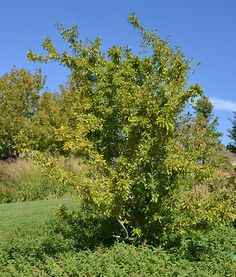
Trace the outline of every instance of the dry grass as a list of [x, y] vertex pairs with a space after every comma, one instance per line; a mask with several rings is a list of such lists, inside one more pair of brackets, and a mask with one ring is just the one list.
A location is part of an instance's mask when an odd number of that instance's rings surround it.
[[75, 158], [71, 158], [67, 160], [66, 160], [64, 164], [64, 166], [68, 171], [72, 172], [77, 175], [79, 176], [88, 171], [89, 170], [89, 166], [85, 164], [81, 161]]
[[[22, 201], [27, 201], [47, 199], [53, 199], [63, 197], [70, 197], [75, 194], [75, 188], [69, 187], [64, 185], [57, 181], [48, 178], [38, 166], [34, 165], [32, 161], [24, 159], [18, 159], [16, 160], [0, 161], [0, 203], [4, 203]], [[62, 161], [62, 166], [66, 167], [66, 169], [78, 175], [80, 175], [86, 170], [86, 166], [79, 162], [75, 159], [71, 159]]]
[[23, 180], [30, 180], [34, 181], [34, 179], [38, 179], [37, 180], [42, 178], [40, 170], [34, 165], [33, 165], [32, 161], [23, 159], [17, 159], [19, 160], [1, 161], [0, 162], [0, 183], [7, 183], [11, 182], [18, 183], [22, 181]]
[[210, 194], [209, 190], [209, 186], [205, 184], [198, 184], [195, 188], [195, 193], [196, 191], [197, 195], [203, 196], [203, 197], [205, 196], [206, 197]]

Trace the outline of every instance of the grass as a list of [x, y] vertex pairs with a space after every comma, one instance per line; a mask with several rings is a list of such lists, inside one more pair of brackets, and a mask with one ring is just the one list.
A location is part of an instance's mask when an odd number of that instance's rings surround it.
[[6, 204], [0, 204], [0, 237], [8, 232], [18, 228], [19, 227], [28, 227], [34, 225], [40, 225], [53, 218], [55, 215], [56, 208], [61, 204], [65, 204], [69, 210], [78, 209], [79, 205], [78, 200], [71, 198], [73, 199], [61, 199], [45, 200], [26, 202], [22, 202]]
[[[19, 202], [50, 199], [69, 198], [73, 197], [76, 190], [75, 186], [73, 185], [66, 184], [57, 180], [55, 181], [44, 172], [41, 167], [34, 164], [31, 160], [21, 159], [16, 159], [18, 160], [2, 161], [0, 159], [0, 204], [7, 203]], [[85, 166], [78, 164], [78, 161], [74, 159], [70, 159], [66, 161], [62, 159], [60, 161], [60, 166], [66, 170], [71, 171], [79, 176], [85, 170]]]

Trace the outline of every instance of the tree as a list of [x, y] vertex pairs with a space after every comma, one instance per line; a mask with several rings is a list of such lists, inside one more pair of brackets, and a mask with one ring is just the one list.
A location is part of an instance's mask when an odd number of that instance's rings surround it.
[[37, 110], [39, 95], [40, 90], [43, 88], [45, 80], [42, 76], [40, 71], [38, 70], [33, 74], [24, 69], [18, 69], [14, 68], [11, 72], [4, 75], [0, 78], [0, 115], [1, 113], [0, 122], [0, 159], [4, 159], [8, 158], [17, 157], [21, 151], [26, 145], [28, 140], [27, 135], [30, 128], [31, 121]]
[[213, 106], [210, 102], [207, 96], [203, 95], [193, 104], [194, 115], [189, 114], [180, 118], [176, 131], [176, 139], [179, 150], [175, 148], [172, 150], [180, 156], [182, 156], [188, 161], [188, 165], [192, 163], [192, 169], [197, 173], [194, 175], [198, 176], [198, 181], [202, 178], [204, 178], [212, 176], [213, 172], [220, 169], [230, 171], [230, 161], [224, 153], [224, 148], [220, 139], [223, 134], [217, 131], [218, 119], [212, 114]]
[[228, 148], [231, 152], [235, 153], [236, 151], [236, 112], [234, 112], [234, 115], [233, 120], [231, 120], [233, 127], [232, 125], [232, 129], [228, 130], [229, 134], [229, 137], [232, 141], [233, 139], [233, 143], [229, 143], [227, 146], [227, 150]]
[[171, 146], [169, 158], [174, 161], [182, 160], [186, 170], [190, 170], [188, 174], [184, 174], [182, 181], [183, 185], [176, 188], [176, 191], [171, 198], [172, 202], [173, 219], [171, 228], [180, 233], [190, 230], [205, 228], [210, 225], [219, 224], [224, 224], [234, 220], [235, 209], [233, 208], [235, 201], [234, 192], [234, 187], [231, 183], [232, 171], [232, 166], [228, 158], [224, 152], [224, 147], [221, 143], [220, 138], [222, 134], [217, 131], [218, 120], [212, 113], [213, 107], [206, 95], [201, 96], [193, 105], [194, 110], [194, 114], [188, 114], [179, 118], [178, 124], [176, 130], [176, 143]]
[[179, 49], [172, 49], [169, 44], [154, 33], [149, 32], [141, 25], [136, 16], [132, 14], [128, 20], [134, 28], [139, 31], [142, 40], [141, 45], [147, 49], [145, 56], [141, 57], [132, 53], [131, 49], [113, 46], [104, 55], [101, 51], [101, 40], [97, 37], [94, 42], [88, 40], [84, 44], [78, 39], [79, 33], [75, 25], [69, 30], [59, 26], [63, 39], [69, 44], [72, 54], [67, 52], [59, 53], [51, 40], [47, 38], [43, 43], [43, 47], [48, 53], [40, 56], [29, 51], [28, 58], [32, 61], [48, 62], [55, 61], [71, 70], [70, 83], [71, 89], [67, 97], [77, 99], [73, 103], [73, 122], [60, 134], [67, 140], [63, 146], [72, 154], [85, 159], [95, 170], [88, 172], [87, 181], [78, 185], [80, 197], [85, 208], [91, 212], [90, 206], [94, 208], [102, 218], [112, 218], [117, 220], [125, 233], [126, 239], [132, 234], [138, 236], [141, 241], [152, 237], [163, 228], [169, 209], [169, 199], [178, 184], [178, 177], [188, 171], [178, 158], [173, 161], [169, 158], [169, 150], [175, 142], [175, 128], [178, 116], [183, 110], [188, 100], [200, 95], [202, 90], [198, 85], [193, 85], [186, 89], [189, 64]]
[[61, 106], [61, 97], [58, 93], [44, 92], [40, 97], [38, 101], [38, 106], [33, 121], [33, 125], [31, 129], [31, 133], [30, 138], [31, 144], [29, 145], [29, 149], [42, 151], [46, 151], [54, 154], [59, 153], [63, 154], [63, 150], [62, 147], [63, 143], [59, 137], [58, 139], [58, 133], [60, 129], [63, 124], [63, 114]]
[[[220, 139], [223, 133], [218, 132], [216, 128], [217, 128], [218, 124], [218, 119], [212, 114], [213, 106], [209, 100], [207, 96], [204, 95], [195, 102], [194, 108], [196, 117], [193, 123], [193, 131], [195, 140], [194, 142], [194, 146], [199, 155], [199, 161], [201, 161], [202, 165], [207, 164], [211, 164], [217, 161], [217, 154], [222, 153], [222, 145]], [[216, 164], [215, 168], [218, 166]]]

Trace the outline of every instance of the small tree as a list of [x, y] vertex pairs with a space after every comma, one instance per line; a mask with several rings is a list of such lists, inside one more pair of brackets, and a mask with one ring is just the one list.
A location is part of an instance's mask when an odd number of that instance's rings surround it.
[[154, 33], [147, 32], [134, 15], [129, 15], [129, 21], [133, 27], [139, 31], [142, 39], [141, 45], [147, 49], [145, 57], [136, 56], [130, 49], [115, 46], [110, 48], [104, 55], [100, 50], [101, 42], [98, 37], [93, 43], [88, 40], [84, 44], [78, 39], [79, 33], [75, 25], [69, 30], [59, 26], [63, 39], [69, 44], [72, 54], [67, 52], [59, 53], [50, 39], [46, 39], [42, 44], [47, 53], [39, 56], [29, 51], [28, 58], [32, 61], [46, 62], [55, 61], [71, 69], [70, 83], [71, 89], [66, 99], [74, 99], [72, 113], [73, 122], [61, 129], [61, 137], [66, 139], [64, 146], [71, 154], [82, 157], [97, 170], [88, 172], [87, 181], [79, 185], [80, 198], [87, 211], [89, 206], [95, 208], [103, 218], [113, 218], [117, 220], [124, 231], [127, 239], [131, 234], [139, 236], [141, 241], [149, 238], [162, 231], [169, 209], [169, 199], [178, 184], [178, 176], [188, 171], [177, 157], [174, 161], [169, 158], [169, 149], [175, 142], [175, 128], [177, 119], [189, 99], [201, 94], [201, 88], [197, 85], [193, 85], [187, 89], [187, 75], [189, 68], [189, 64], [179, 49], [172, 49], [169, 44]]

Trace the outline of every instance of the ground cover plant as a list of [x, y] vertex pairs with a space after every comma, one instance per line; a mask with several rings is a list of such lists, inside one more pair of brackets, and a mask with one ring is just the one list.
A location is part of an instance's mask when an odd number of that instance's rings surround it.
[[212, 229], [196, 232], [190, 230], [184, 235], [173, 234], [168, 237], [164, 237], [159, 246], [141, 245], [137, 246], [119, 242], [112, 244], [105, 244], [95, 240], [82, 240], [94, 236], [91, 231], [96, 229], [89, 228], [82, 225], [65, 222], [62, 218], [48, 225], [40, 226], [36, 228], [24, 229], [11, 233], [0, 241], [0, 257], [1, 267], [0, 272], [1, 276], [104, 276], [213, 276], [234, 276], [236, 272], [235, 265], [235, 261], [231, 256], [236, 247], [235, 242], [235, 229], [231, 227], [216, 227]]

